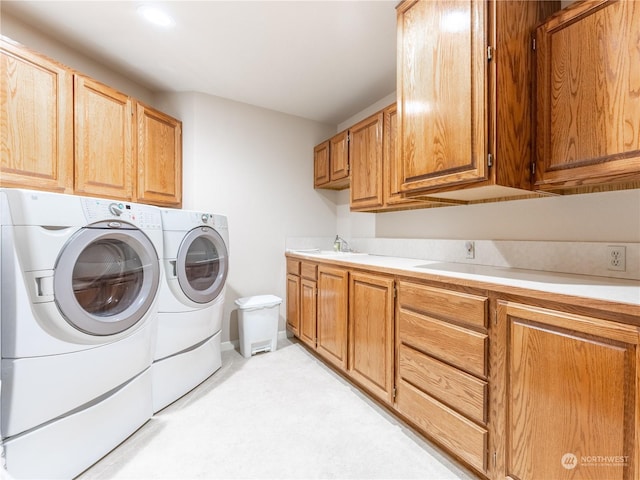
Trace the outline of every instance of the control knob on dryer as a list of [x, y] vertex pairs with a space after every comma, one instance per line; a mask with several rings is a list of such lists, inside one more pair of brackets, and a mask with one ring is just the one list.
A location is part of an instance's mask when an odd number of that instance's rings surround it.
[[109, 208], [110, 213], [116, 216], [119, 216], [123, 214], [124, 208], [122, 204], [115, 203], [111, 203], [108, 208]]

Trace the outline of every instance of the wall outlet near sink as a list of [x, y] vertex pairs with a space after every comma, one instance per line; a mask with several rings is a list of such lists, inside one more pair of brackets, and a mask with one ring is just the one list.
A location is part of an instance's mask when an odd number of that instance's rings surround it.
[[614, 271], [626, 271], [626, 246], [610, 245], [607, 248], [607, 269]]
[[468, 259], [474, 259], [475, 257], [475, 242], [471, 241], [466, 241], [465, 244], [465, 258]]

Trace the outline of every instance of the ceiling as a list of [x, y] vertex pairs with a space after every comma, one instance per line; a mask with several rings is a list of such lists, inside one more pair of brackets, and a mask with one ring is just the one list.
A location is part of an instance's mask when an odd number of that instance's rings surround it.
[[[2, 10], [144, 86], [153, 91], [198, 91], [326, 123], [336, 125], [395, 91], [396, 71], [396, 0], [319, 1], [15, 1], [2, 0]], [[170, 14], [176, 22], [172, 27], [164, 28], [147, 23], [135, 11], [141, 4], [154, 4]]]

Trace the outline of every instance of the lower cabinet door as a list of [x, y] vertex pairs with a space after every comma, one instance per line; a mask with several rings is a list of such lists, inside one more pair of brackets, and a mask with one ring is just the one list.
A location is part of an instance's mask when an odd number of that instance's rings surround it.
[[369, 274], [352, 272], [350, 276], [349, 289], [349, 375], [386, 403], [393, 404], [394, 348], [394, 300], [393, 296], [394, 278]]
[[638, 386], [638, 349], [639, 335], [637, 327], [530, 306], [498, 302], [498, 322], [506, 322], [507, 347], [506, 364], [506, 431], [505, 474], [511, 479], [627, 479], [638, 478], [638, 454], [639, 425], [637, 408]]
[[300, 277], [295, 275], [287, 274], [287, 326], [296, 337], [300, 337], [300, 282]]
[[347, 339], [348, 271], [320, 265], [318, 271], [317, 326], [317, 351], [328, 361], [345, 372], [347, 368]]
[[301, 282], [300, 291], [300, 321], [299, 338], [310, 347], [316, 349], [316, 338], [317, 334], [316, 329], [317, 301], [317, 286], [316, 281], [302, 278]]

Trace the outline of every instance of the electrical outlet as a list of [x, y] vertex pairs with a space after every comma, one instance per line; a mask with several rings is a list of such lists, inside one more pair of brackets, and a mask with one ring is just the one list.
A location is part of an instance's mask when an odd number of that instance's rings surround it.
[[624, 246], [609, 245], [607, 248], [607, 269], [614, 271], [626, 271], [626, 247]]
[[474, 259], [475, 257], [475, 245], [473, 241], [466, 241], [465, 244], [465, 248], [466, 254], [465, 258], [468, 259]]

